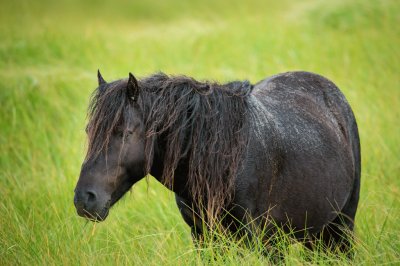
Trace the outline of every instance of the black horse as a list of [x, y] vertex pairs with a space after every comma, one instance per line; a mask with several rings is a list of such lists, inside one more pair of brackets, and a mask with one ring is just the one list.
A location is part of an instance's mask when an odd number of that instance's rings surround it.
[[[110, 207], [120, 199], [137, 181], [150, 174], [175, 193], [178, 207], [185, 221], [191, 228], [195, 238], [201, 238], [205, 224], [210, 225], [215, 220], [234, 233], [244, 229], [250, 236], [256, 227], [266, 227], [268, 233], [266, 237], [274, 235], [276, 226], [297, 231], [295, 237], [299, 239], [322, 239], [327, 246], [346, 250], [350, 248], [347, 232], [352, 232], [359, 198], [360, 180], [360, 144], [356, 120], [348, 103], [343, 95], [333, 83], [322, 76], [305, 72], [290, 72], [271, 77], [253, 85], [246, 81], [237, 81], [224, 84], [197, 81], [185, 76], [170, 76], [159, 73], [137, 81], [131, 73], [128, 78], [107, 83], [98, 72], [99, 85], [92, 97], [89, 109], [89, 121], [86, 129], [89, 141], [88, 150], [75, 191], [74, 202], [79, 215], [97, 221], [102, 221], [107, 217]], [[246, 227], [251, 220], [257, 226]]]

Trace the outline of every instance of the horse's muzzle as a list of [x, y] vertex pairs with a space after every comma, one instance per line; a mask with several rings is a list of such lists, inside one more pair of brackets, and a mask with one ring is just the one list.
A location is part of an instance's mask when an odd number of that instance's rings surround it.
[[104, 199], [105, 197], [101, 197], [93, 190], [75, 190], [74, 203], [78, 215], [82, 217], [86, 218], [92, 221], [99, 222], [105, 220], [108, 215], [110, 206], [109, 201]]

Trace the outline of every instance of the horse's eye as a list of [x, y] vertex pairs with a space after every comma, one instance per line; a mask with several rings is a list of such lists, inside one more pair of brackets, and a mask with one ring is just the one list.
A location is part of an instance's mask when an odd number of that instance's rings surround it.
[[133, 134], [133, 130], [128, 130], [127, 133], [127, 135], [129, 135]]

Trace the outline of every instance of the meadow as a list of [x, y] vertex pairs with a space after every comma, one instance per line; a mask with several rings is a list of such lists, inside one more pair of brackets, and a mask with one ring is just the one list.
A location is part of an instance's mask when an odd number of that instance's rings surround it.
[[291, 265], [312, 264], [344, 264], [353, 265], [400, 264], [400, 26], [400, 3], [396, 0], [349, 0], [327, 1], [317, 0], [295, 1], [285, 0], [213, 1], [209, 0], [181, 1], [130, 1], [122, 0], [99, 3], [95, 1], [1, 0], [0, 8], [0, 265], [104, 265], [197, 265], [208, 264], [241, 265], [267, 265], [270, 259], [240, 245], [210, 246], [202, 251], [209, 260], [204, 259], [192, 244], [189, 229], [184, 223], [175, 205], [173, 194], [152, 179], [140, 181], [113, 209], [105, 222], [96, 224], [88, 222], [76, 215], [73, 203], [74, 188], [86, 150], [85, 124], [88, 100], [97, 83], [96, 71], [100, 68], [106, 81], [126, 77], [130, 71], [140, 78], [158, 71], [172, 74], [184, 74], [200, 80], [230, 81], [247, 79], [254, 83], [270, 75], [291, 70], [304, 70], [318, 73], [332, 79], [345, 94], [356, 115], [361, 137], [362, 161], [362, 177], [361, 194], [356, 222], [356, 242], [354, 259], [317, 252], [311, 252], [298, 245], [291, 245], [284, 250], [285, 258], [279, 263]]

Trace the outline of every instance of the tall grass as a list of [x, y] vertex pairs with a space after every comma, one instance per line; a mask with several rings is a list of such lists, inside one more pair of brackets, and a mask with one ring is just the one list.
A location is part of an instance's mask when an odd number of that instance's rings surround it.
[[0, 264], [125, 264], [148, 265], [171, 264], [175, 265], [219, 263], [237, 265], [267, 264], [272, 260], [253, 249], [244, 248], [240, 243], [225, 241], [206, 246], [200, 253], [192, 243], [189, 230], [180, 217], [172, 194], [152, 179], [149, 185], [141, 181], [112, 210], [109, 218], [101, 224], [88, 223], [77, 217], [72, 203], [73, 191], [85, 150], [85, 113], [89, 95], [96, 85], [96, 71], [99, 67], [107, 80], [124, 77], [130, 71], [142, 76], [159, 70], [174, 74], [182, 73], [200, 79], [220, 80], [248, 79], [254, 82], [278, 72], [299, 69], [317, 72], [330, 78], [343, 90], [354, 110], [359, 124], [362, 146], [362, 181], [360, 205], [356, 219], [356, 245], [354, 261], [321, 252], [311, 252], [284, 239], [279, 243], [285, 256], [281, 263], [292, 264], [378, 264], [400, 264], [400, 131], [399, 127], [400, 107], [400, 27], [400, 5], [396, 0], [366, 1], [361, 0], [328, 2], [320, 0], [294, 1], [175, 1], [112, 1], [102, 4], [92, 1], [17, 1], [0, 2], [0, 149]]

